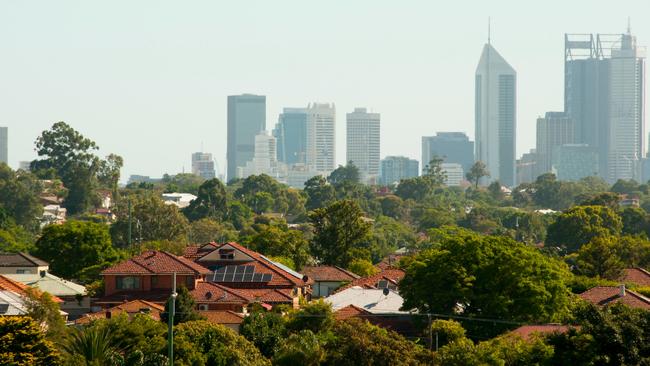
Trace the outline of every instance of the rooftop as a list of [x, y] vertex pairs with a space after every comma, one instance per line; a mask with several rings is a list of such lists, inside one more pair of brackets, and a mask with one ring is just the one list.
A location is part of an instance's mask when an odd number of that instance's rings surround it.
[[393, 285], [397, 287], [400, 280], [405, 276], [405, 272], [403, 270], [391, 267], [384, 270], [374, 275], [366, 277], [362, 277], [355, 280], [345, 286], [338, 289], [337, 292], [356, 286], [364, 288], [372, 289], [376, 289], [379, 282], [380, 281], [384, 280]]
[[592, 288], [578, 295], [583, 299], [596, 305], [603, 306], [613, 303], [619, 302], [631, 307], [650, 310], [650, 299], [633, 291], [626, 289], [624, 285], [619, 286], [600, 286]]
[[86, 295], [87, 293], [86, 288], [83, 286], [70, 281], [65, 280], [54, 275], [46, 271], [42, 277], [40, 273], [34, 274], [9, 274], [5, 275], [13, 280], [49, 293], [56, 296], [65, 296]]
[[302, 268], [302, 273], [315, 281], [331, 281], [336, 282], [353, 281], [359, 278], [359, 276], [351, 272], [336, 266], [310, 266]]
[[516, 335], [527, 341], [533, 339], [536, 334], [540, 335], [544, 335], [558, 333], [562, 334], [568, 331], [573, 328], [577, 329], [578, 327], [574, 327], [566, 325], [554, 324], [542, 324], [540, 325], [524, 325], [511, 331], [510, 334]]
[[644, 269], [639, 267], [633, 268], [628, 268], [624, 270], [624, 274], [620, 281], [624, 283], [631, 284], [644, 287], [650, 286], [650, 272]]
[[208, 322], [219, 324], [241, 324], [244, 319], [244, 315], [231, 311], [199, 311], [199, 315], [200, 314], [205, 317]]
[[182, 274], [207, 274], [211, 272], [207, 269], [181, 256], [176, 256], [170, 253], [162, 251], [147, 251], [122, 262], [103, 271], [101, 275], [120, 274], [169, 274], [173, 273]]
[[111, 317], [120, 315], [121, 313], [125, 313], [131, 317], [132, 316], [140, 313], [150, 315], [155, 320], [160, 320], [160, 313], [164, 311], [164, 306], [140, 299], [125, 302], [104, 310], [93, 313], [86, 314], [74, 322], [77, 324], [87, 324], [93, 320], [107, 318], [107, 313], [111, 313]]
[[0, 253], [0, 267], [29, 267], [48, 266], [48, 263], [35, 257], [23, 252], [17, 253]]
[[396, 291], [389, 290], [386, 296], [383, 289], [369, 289], [356, 286], [344, 290], [325, 298], [325, 301], [331, 304], [334, 311], [353, 305], [366, 311], [373, 314], [386, 313], [409, 313], [401, 310], [403, 299]]

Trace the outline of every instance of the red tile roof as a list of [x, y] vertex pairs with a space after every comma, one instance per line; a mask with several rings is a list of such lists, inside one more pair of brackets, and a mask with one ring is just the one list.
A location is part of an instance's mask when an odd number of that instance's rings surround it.
[[237, 289], [237, 291], [240, 295], [248, 297], [251, 301], [257, 301], [267, 303], [285, 303], [289, 304], [293, 303], [294, 296], [292, 295], [293, 289], [277, 289], [279, 288], [271, 289]]
[[374, 275], [357, 279], [348, 284], [337, 289], [335, 292], [339, 292], [351, 287], [358, 286], [364, 288], [377, 288], [377, 285], [380, 280], [386, 280], [398, 286], [399, 281], [405, 276], [405, 272], [403, 270], [395, 268], [389, 268], [378, 273]]
[[190, 291], [191, 294], [197, 303], [226, 303], [247, 304], [253, 299], [240, 290], [231, 289], [216, 283], [208, 282], [197, 282], [196, 288]]
[[397, 254], [399, 255], [393, 254], [391, 254], [375, 266], [381, 270], [384, 270], [394, 268], [405, 255]]
[[554, 324], [544, 324], [540, 325], [525, 325], [515, 329], [509, 333], [518, 336], [527, 341], [533, 339], [534, 335], [538, 334], [540, 335], [544, 335], [556, 333], [560, 334], [565, 333], [571, 329], [579, 329], [579, 326], [573, 326]]
[[160, 320], [160, 313], [164, 311], [164, 306], [140, 299], [134, 300], [117, 305], [108, 309], [93, 313], [87, 314], [75, 321], [76, 324], [86, 324], [95, 319], [101, 319], [106, 318], [106, 314], [110, 312], [112, 317], [117, 316], [124, 312], [128, 314], [130, 317], [136, 314], [141, 313], [149, 315], [155, 320]]
[[624, 274], [620, 281], [624, 283], [631, 284], [644, 287], [650, 286], [650, 272], [640, 267], [630, 268], [625, 269]]
[[305, 267], [302, 269], [302, 273], [315, 281], [329, 281], [338, 282], [351, 281], [355, 280], [359, 278], [359, 276], [351, 272], [336, 266], [314, 266], [312, 267]]
[[175, 272], [179, 274], [208, 274], [210, 271], [204, 267], [197, 264], [183, 257], [177, 256], [167, 252], [161, 251], [146, 251], [139, 255], [122, 262], [103, 271], [101, 275], [114, 274], [167, 274]]
[[206, 319], [208, 321], [212, 323], [219, 324], [241, 324], [244, 319], [244, 315], [232, 311], [226, 310], [228, 311], [199, 311], [199, 314], [203, 315]]
[[579, 295], [583, 299], [599, 306], [604, 306], [615, 302], [619, 302], [634, 308], [638, 308], [650, 310], [650, 299], [635, 292], [625, 289], [625, 295], [621, 296], [622, 289], [623, 286], [599, 286], [588, 290]]
[[334, 313], [335, 318], [338, 320], [344, 320], [349, 318], [372, 314], [372, 313], [360, 307], [351, 304], [342, 308], [341, 308]]

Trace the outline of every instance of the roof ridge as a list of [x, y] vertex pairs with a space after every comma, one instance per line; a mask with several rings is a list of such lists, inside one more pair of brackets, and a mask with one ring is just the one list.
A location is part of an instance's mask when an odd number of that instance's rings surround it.
[[237, 249], [242, 251], [246, 254], [252, 257], [262, 264], [266, 267], [276, 272], [285, 279], [295, 284], [298, 280], [296, 277], [287, 272], [283, 269], [275, 265], [271, 266], [271, 260], [265, 260], [263, 255], [244, 246], [236, 242], [231, 241], [222, 244], [214, 250], [219, 249], [225, 245], [229, 245], [233, 246]]
[[635, 269], [636, 269], [640, 271], [646, 275], [650, 277], [650, 271], [647, 270], [639, 266], [635, 267], [632, 268]]

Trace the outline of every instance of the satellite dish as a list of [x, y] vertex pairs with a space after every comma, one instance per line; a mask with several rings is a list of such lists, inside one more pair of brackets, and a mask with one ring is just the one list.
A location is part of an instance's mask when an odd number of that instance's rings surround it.
[[384, 288], [383, 290], [383, 294], [384, 296], [388, 296], [390, 292], [391, 291], [387, 288]]
[[308, 282], [309, 278], [307, 275], [304, 275], [302, 278], [303, 282]]
[[208, 299], [208, 300], [212, 298], [213, 295], [212, 292], [208, 291], [205, 295], [206, 299]]

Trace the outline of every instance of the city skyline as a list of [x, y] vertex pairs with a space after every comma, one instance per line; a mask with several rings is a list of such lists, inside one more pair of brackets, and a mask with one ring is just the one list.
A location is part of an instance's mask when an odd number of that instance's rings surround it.
[[[125, 157], [124, 177], [134, 174], [157, 176], [191, 170], [188, 155], [201, 149], [214, 155], [222, 172], [225, 167], [226, 95], [248, 93], [267, 95], [267, 130], [284, 106], [306, 105], [310, 101], [336, 102], [337, 138], [336, 165], [345, 163], [345, 113], [360, 105], [382, 113], [382, 156], [403, 155], [420, 160], [420, 138], [441, 131], [464, 131], [475, 141], [473, 126], [473, 68], [487, 37], [487, 18], [492, 14], [492, 42], [518, 70], [517, 158], [535, 146], [535, 120], [549, 110], [563, 110], [563, 44], [565, 33], [625, 33], [627, 17], [632, 14], [632, 30], [641, 46], [650, 41], [650, 25], [640, 16], [650, 5], [642, 1], [629, 1], [607, 11], [582, 0], [567, 4], [551, 2], [526, 6], [503, 1], [489, 4], [472, 4], [473, 14], [466, 14], [467, 3], [452, 4], [444, 13], [436, 13], [432, 4], [416, 3], [399, 6], [370, 2], [330, 6], [315, 16], [303, 17], [310, 10], [293, 3], [258, 4], [250, 11], [251, 19], [234, 21], [223, 14], [244, 11], [243, 5], [222, 6], [205, 3], [180, 9], [163, 2], [154, 7], [149, 3], [101, 8], [106, 16], [96, 17], [98, 5], [75, 6], [65, 1], [55, 5], [2, 5], [0, 35], [6, 57], [0, 77], [8, 87], [0, 92], [6, 105], [0, 112], [0, 123], [12, 129], [9, 156], [11, 167], [35, 158], [33, 143], [39, 134], [61, 119], [98, 143], [102, 157], [113, 151]], [[194, 138], [168, 140], [170, 130], [203, 131]], [[148, 154], [137, 152], [141, 136], [147, 136]], [[147, 10], [170, 22], [140, 16]], [[337, 29], [325, 26], [333, 16], [340, 20]], [[590, 7], [590, 17], [575, 17], [586, 7]], [[107, 20], [118, 17], [122, 27], [116, 28]], [[358, 18], [364, 10], [373, 17]], [[454, 37], [447, 37], [450, 29], [456, 29]], [[319, 50], [320, 58], [307, 57]], [[240, 35], [229, 40], [226, 34]], [[554, 18], [552, 26], [544, 19]]]

